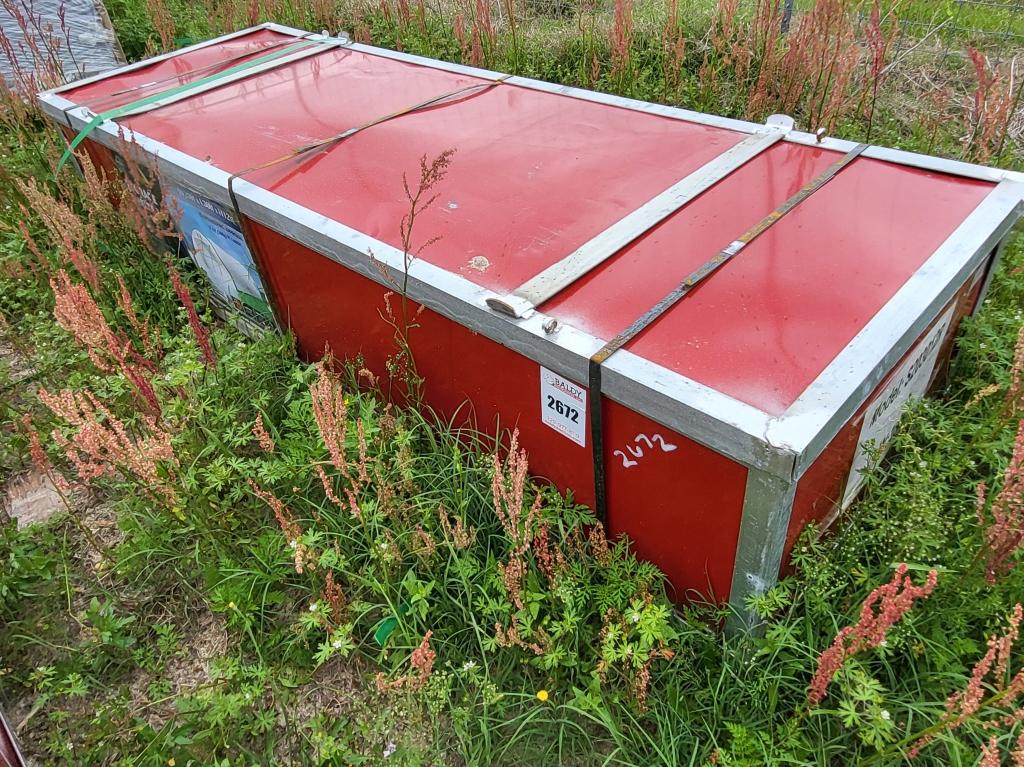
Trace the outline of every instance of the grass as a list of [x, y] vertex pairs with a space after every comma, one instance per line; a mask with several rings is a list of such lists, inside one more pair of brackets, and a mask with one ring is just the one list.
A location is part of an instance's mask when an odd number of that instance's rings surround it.
[[[984, 576], [985, 528], [975, 515], [978, 483], [999, 494], [1018, 430], [1019, 331], [1024, 303], [1024, 238], [1011, 243], [984, 310], [967, 324], [945, 389], [909, 412], [883, 466], [867, 479], [865, 494], [839, 532], [823, 540], [807, 534], [795, 555], [796, 572], [756, 603], [766, 622], [764, 637], [727, 637], [716, 630], [724, 614], [711, 605], [671, 612], [657, 571], [593, 531], [590, 511], [523, 479], [523, 458], [491, 452], [492, 436], [464, 433], [358, 385], [358, 360], [337, 370], [299, 363], [288, 337], [249, 339], [211, 317], [201, 284], [175, 259], [148, 253], [132, 219], [110, 206], [125, 190], [52, 172], [60, 144], [38, 116], [4, 101], [0, 180], [6, 201], [0, 213], [0, 477], [42, 470], [79, 481], [66, 508], [43, 526], [0, 531], [0, 697], [36, 763], [84, 765], [427, 764], [705, 765], [904, 764], [915, 737], [939, 725], [947, 697], [965, 685], [991, 634], [1002, 633], [1024, 587], [1017, 554], [991, 583]], [[688, 16], [680, 23], [691, 45], [676, 59], [652, 5], [626, 52], [613, 55], [605, 29], [578, 19], [528, 24], [515, 39], [499, 28], [481, 64], [744, 116], [755, 93], [772, 110], [776, 93], [732, 58], [751, 39], [745, 27], [718, 41]], [[900, 104], [926, 102], [899, 77], [882, 78], [877, 109], [869, 118], [861, 102], [874, 86], [860, 63], [850, 70], [849, 96], [831, 116], [839, 133], [955, 156], [979, 156], [1020, 167], [1021, 155], [1010, 125], [975, 142], [962, 140], [979, 118], [960, 105], [975, 86], [962, 72], [948, 74], [956, 95], [942, 111], [907, 114]], [[902, 561], [918, 585], [934, 567], [939, 585], [888, 630], [885, 643], [847, 658], [820, 705], [809, 705], [807, 693], [821, 654]], [[957, 729], [941, 729], [913, 764], [976, 764], [992, 738], [1008, 759], [1022, 725], [1000, 723], [1006, 679], [987, 679], [980, 708]], [[224, 11], [124, 0], [108, 4], [126, 49], [137, 54], [160, 35], [171, 40], [214, 32]], [[343, 8], [346, 25], [379, 43], [466, 61], [475, 56], [442, 18], [430, 16], [425, 30], [393, 11]], [[55, 317], [52, 280], [64, 269], [73, 284], [86, 285], [94, 263], [97, 284], [82, 289], [109, 328], [139, 352], [124, 365], [73, 320]], [[89, 434], [108, 436], [116, 418], [130, 437], [119, 454], [97, 454], [68, 421], [83, 414], [43, 406], [38, 390], [92, 392], [111, 414], [84, 420]], [[181, 270], [202, 317], [192, 323], [167, 272]], [[317, 5], [293, 5], [281, 20], [320, 28]], [[804, 123], [816, 119], [812, 92], [792, 104]], [[85, 456], [105, 472], [87, 482], [71, 459]], [[165, 434], [172, 453], [138, 449]], [[1019, 650], [1009, 661], [1008, 674], [1021, 669]], [[34, 431], [46, 456], [31, 456]], [[137, 320], [119, 292], [123, 278]], [[18, 182], [35, 178], [38, 194]]]
[[899, 3], [896, 11], [913, 34], [919, 36], [934, 28], [944, 25], [939, 34], [947, 39], [958, 39], [989, 47], [1002, 45], [1018, 50], [1024, 47], [1024, 6], [1014, 0], [989, 0], [976, 2], [955, 0], [943, 3], [936, 3], [929, 0], [915, 0], [911, 2]]

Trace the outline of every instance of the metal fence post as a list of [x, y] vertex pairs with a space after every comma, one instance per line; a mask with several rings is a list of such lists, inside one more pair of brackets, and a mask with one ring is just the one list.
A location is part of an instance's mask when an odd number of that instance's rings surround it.
[[783, 12], [781, 22], [781, 33], [784, 35], [788, 33], [790, 26], [794, 4], [794, 0], [784, 0]]

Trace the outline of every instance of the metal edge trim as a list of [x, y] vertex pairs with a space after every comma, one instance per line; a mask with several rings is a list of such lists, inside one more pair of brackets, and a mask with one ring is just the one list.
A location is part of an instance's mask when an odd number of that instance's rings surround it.
[[[774, 451], [762, 440], [770, 415], [628, 352], [607, 365], [606, 396], [740, 463], [754, 465], [787, 477], [791, 475], [793, 457], [784, 451]], [[558, 325], [553, 333], [546, 332], [550, 317], [536, 311], [514, 321], [487, 309], [486, 301], [493, 293], [463, 277], [419, 259], [409, 267], [408, 295], [411, 299], [585, 386], [590, 356], [599, 349], [604, 341], [568, 325]], [[243, 179], [235, 179], [234, 190], [241, 214], [380, 284], [392, 287], [382, 274], [379, 263], [397, 275], [403, 273], [404, 255], [400, 250]]]
[[726, 624], [727, 633], [736, 634], [757, 632], [762, 623], [746, 603], [751, 596], [761, 595], [777, 583], [781, 568], [798, 482], [778, 477], [756, 469], [748, 469], [739, 535], [737, 543], [729, 601], [731, 612]]
[[72, 102], [64, 97], [56, 94], [44, 93], [39, 93], [36, 97], [43, 111], [50, 119], [62, 124], [67, 124], [68, 121], [67, 112], [77, 106]]
[[[0, 738], [5, 738], [10, 746], [13, 750], [13, 755], [17, 760], [16, 764], [7, 765], [7, 761], [5, 758], [2, 763], [8, 767], [26, 767], [27, 762], [25, 760], [18, 737], [14, 729], [10, 724], [2, 708], [0, 708]], [[0, 748], [0, 760], [4, 751]]]
[[106, 71], [95, 75], [78, 80], [44, 91], [39, 94], [56, 94], [107, 79], [119, 76], [148, 66], [152, 64], [172, 58], [200, 49], [265, 29], [271, 28], [271, 24], [265, 23], [244, 29], [161, 54]]
[[621, 350], [602, 365], [602, 394], [669, 428], [748, 467], [755, 467], [780, 477], [791, 477], [795, 455], [784, 449], [774, 449], [762, 438], [772, 417], [765, 412], [627, 350]]
[[981, 288], [978, 295], [977, 301], [971, 311], [970, 316], [975, 316], [981, 310], [990, 290], [992, 281], [1002, 261], [1003, 256], [1012, 233], [1007, 233], [997, 246], [995, 254], [984, 276]]
[[[618, 107], [708, 126], [747, 133], [763, 131], [764, 125], [743, 120], [710, 115], [682, 108], [659, 104], [518, 76], [511, 76], [504, 82], [530, 89]], [[1024, 173], [974, 164], [885, 147], [871, 146], [863, 153], [864, 157], [924, 170], [997, 183], [1004, 180], [1024, 182]], [[506, 76], [500, 73], [363, 44], [352, 44], [352, 49], [366, 53], [442, 70], [489, 79]], [[857, 142], [835, 138], [820, 138], [815, 134], [802, 131], [789, 131], [784, 141], [845, 153], [856, 146]]]
[[[417, 258], [409, 265], [408, 294], [411, 299], [469, 328], [522, 353], [529, 351], [539, 363], [577, 381], [586, 379], [586, 360], [600, 342], [568, 326], [561, 326], [553, 338], [540, 327], [544, 319], [538, 312], [515, 324], [484, 309], [483, 304], [490, 291], [462, 277]], [[404, 272], [405, 257], [401, 250], [254, 184], [243, 178], [235, 178], [233, 185], [239, 211], [248, 218], [275, 231], [377, 283], [397, 290], [397, 282]], [[509, 333], [508, 329], [514, 327], [526, 332]], [[384, 276], [390, 274], [394, 281]]]
[[395, 51], [362, 43], [353, 43], [349, 48], [362, 53], [387, 58], [412, 64], [477, 78], [488, 80], [507, 78], [506, 83], [519, 78], [508, 77], [507, 73], [443, 61], [417, 55]]
[[799, 456], [794, 467], [794, 480], [801, 476], [908, 350], [977, 266], [1007, 234], [1024, 209], [1024, 185], [1003, 180], [968, 216], [801, 394], [782, 415], [772, 419], [765, 438], [773, 445], [791, 450]]

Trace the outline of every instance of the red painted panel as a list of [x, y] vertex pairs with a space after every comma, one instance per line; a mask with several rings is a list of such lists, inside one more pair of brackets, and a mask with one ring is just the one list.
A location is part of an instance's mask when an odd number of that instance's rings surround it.
[[[425, 380], [425, 402], [447, 418], [459, 414], [459, 423], [468, 423], [489, 434], [519, 426], [521, 443], [528, 452], [532, 471], [563, 489], [572, 488], [579, 502], [593, 505], [593, 475], [590, 449], [581, 447], [540, 423], [539, 368], [538, 364], [427, 309], [417, 316], [409, 337], [418, 370]], [[326, 344], [341, 358], [362, 355], [369, 369], [383, 377], [387, 359], [395, 354], [394, 329], [384, 321], [386, 288], [256, 223], [247, 227], [255, 245], [262, 274], [283, 321], [294, 330], [303, 358], [320, 359]], [[400, 306], [400, 296], [390, 296], [396, 313]]]
[[[356, 135], [304, 164], [300, 173], [277, 167], [257, 172], [246, 178], [283, 196], [392, 245], [400, 246], [399, 223], [410, 207], [403, 190], [403, 173], [415, 187], [421, 157], [434, 158], [447, 149], [456, 150], [448, 176], [438, 189], [438, 206], [417, 220], [415, 238], [419, 242], [441, 237], [421, 258], [496, 291], [507, 292], [556, 261], [686, 175], [745, 138], [742, 134], [503, 84], [459, 103], [402, 117]], [[482, 269], [472, 267], [482, 256], [489, 265]]]
[[[790, 552], [800, 534], [809, 522], [831, 522], [830, 517], [842, 497], [861, 431], [864, 415], [877, 394], [885, 389], [902, 363], [902, 359], [836, 436], [801, 478], [799, 482], [787, 535], [784, 562], [788, 562]], [[972, 311], [978, 300], [984, 275], [991, 262], [986, 260], [949, 303], [956, 306], [950, 330], [939, 353], [930, 387], [934, 387], [943, 378], [951, 356], [961, 321]], [[915, 351], [913, 346], [903, 359], [908, 357]], [[927, 328], [920, 336], [927, 335]]]
[[[474, 78], [344, 49], [333, 49], [123, 121], [131, 129], [233, 173], [287, 156], [296, 149], [418, 103], [484, 81]], [[318, 196], [333, 197], [335, 192], [358, 181], [352, 178], [339, 185], [337, 176], [317, 189]], [[401, 193], [401, 174], [405, 167], [395, 164], [385, 176]], [[279, 176], [297, 168], [292, 161], [260, 177]], [[324, 155], [304, 161], [301, 172], [303, 176], [322, 161]], [[409, 170], [418, 178], [418, 165], [415, 161]]]
[[[508, 85], [502, 85], [375, 126], [316, 156], [248, 174], [247, 179], [395, 246], [400, 245], [398, 223], [409, 208], [402, 185], [403, 173], [416, 183], [421, 156], [435, 157], [448, 148], [457, 150], [438, 211], [419, 220], [417, 233], [424, 241], [440, 235], [445, 240], [423, 257], [495, 290], [509, 291], [743, 138], [744, 134]], [[286, 156], [294, 149], [431, 98], [486, 81], [345, 49], [338, 48], [124, 121], [125, 126], [232, 173]], [[481, 271], [469, 265], [481, 255], [491, 266]]]
[[[217, 68], [205, 69], [197, 74], [193, 70], [214, 65], [220, 62], [250, 53], [255, 56], [269, 45], [294, 38], [267, 30], [260, 30], [253, 33], [164, 59], [125, 73], [61, 92], [61, 96], [99, 112], [105, 111], [170, 88], [216, 72]], [[230, 66], [245, 61], [241, 59], [226, 65]], [[279, 46], [268, 50], [272, 52], [287, 46]]]
[[[91, 140], [85, 140], [78, 148], [78, 152], [84, 151], [91, 162], [101, 173], [105, 177], [114, 179], [117, 175], [112, 154], [106, 147]], [[74, 137], [74, 133], [66, 127], [61, 129], [66, 139], [70, 142]]]
[[608, 399], [603, 410], [609, 531], [614, 534], [624, 533], [632, 540], [635, 554], [660, 566], [674, 587], [677, 602], [696, 594], [721, 601], [728, 600], [744, 499], [747, 468]]

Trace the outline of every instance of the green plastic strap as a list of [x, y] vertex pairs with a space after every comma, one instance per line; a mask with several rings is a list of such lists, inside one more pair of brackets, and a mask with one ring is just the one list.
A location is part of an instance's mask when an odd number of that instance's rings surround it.
[[264, 55], [229, 68], [222, 71], [157, 93], [98, 114], [86, 124], [69, 144], [57, 164], [56, 172], [59, 173], [61, 169], [71, 157], [75, 149], [102, 123], [157, 103], [163, 100], [226, 78], [315, 45], [321, 45], [324, 41], [314, 40], [305, 40], [272, 53]]

